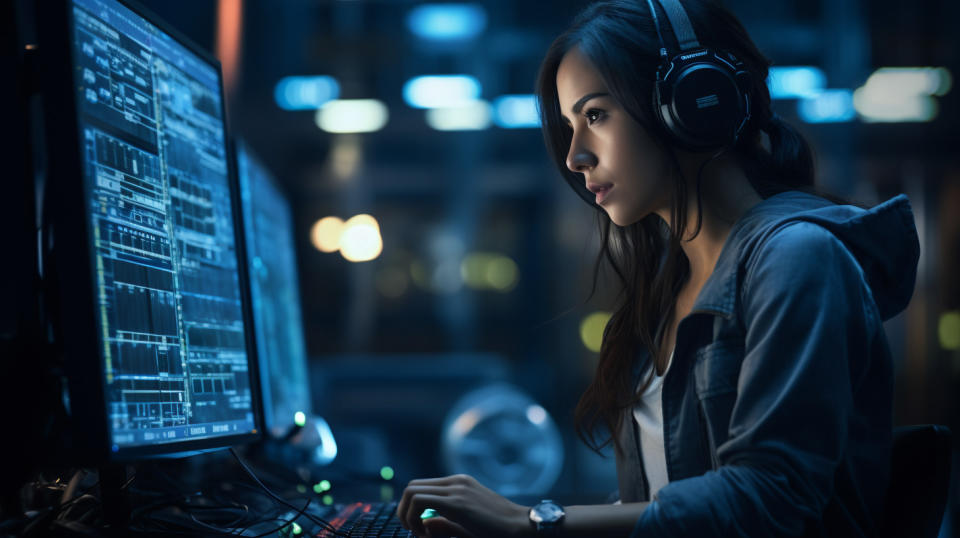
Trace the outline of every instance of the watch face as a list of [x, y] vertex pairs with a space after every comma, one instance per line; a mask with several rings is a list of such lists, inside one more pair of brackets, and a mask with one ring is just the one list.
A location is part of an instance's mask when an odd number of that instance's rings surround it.
[[550, 523], [559, 521], [565, 514], [563, 508], [555, 503], [548, 501], [544, 501], [531, 508], [530, 515], [530, 519], [536, 523]]

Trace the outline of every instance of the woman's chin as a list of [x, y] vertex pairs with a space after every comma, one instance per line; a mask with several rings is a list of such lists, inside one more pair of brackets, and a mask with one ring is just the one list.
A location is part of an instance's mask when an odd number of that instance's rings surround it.
[[614, 224], [619, 227], [625, 227], [640, 221], [639, 217], [634, 219], [635, 215], [628, 215], [609, 208], [605, 208], [607, 215]]

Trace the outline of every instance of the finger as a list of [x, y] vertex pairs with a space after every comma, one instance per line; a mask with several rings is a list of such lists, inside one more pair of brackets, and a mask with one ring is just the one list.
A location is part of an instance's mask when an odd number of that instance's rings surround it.
[[441, 516], [437, 516], [423, 521], [424, 526], [427, 530], [432, 538], [447, 538], [451, 537], [464, 538], [474, 538], [474, 535], [462, 526], [448, 519]]
[[398, 518], [402, 518], [403, 515], [408, 504], [407, 494], [411, 487], [418, 486], [441, 486], [448, 485], [450, 477], [440, 477], [442, 478], [419, 479], [411, 480], [405, 489], [398, 504], [396, 513]]
[[420, 479], [415, 479], [410, 481], [409, 485], [448, 485], [459, 482], [469, 477], [466, 475], [447, 475], [449, 476]]
[[406, 527], [419, 536], [426, 534], [426, 529], [420, 515], [425, 509], [430, 508], [434, 509], [440, 516], [445, 515], [449, 516], [449, 504], [448, 497], [428, 494], [416, 494], [411, 497], [409, 507], [405, 515]]
[[447, 488], [439, 486], [408, 486], [404, 491], [398, 504], [396, 514], [398, 519], [406, 526], [405, 522], [415, 515], [418, 519], [421, 511], [414, 514], [408, 514], [410, 507], [410, 500], [414, 495], [421, 494], [428, 494], [442, 496], [449, 494]]
[[416, 479], [409, 482], [407, 488], [402, 495], [397, 507], [397, 516], [401, 521], [405, 521], [405, 514], [409, 505], [408, 494], [407, 490], [414, 486], [424, 487], [425, 486], [445, 487], [468, 484], [473, 478], [468, 475], [461, 474], [451, 475], [443, 477], [424, 479]]

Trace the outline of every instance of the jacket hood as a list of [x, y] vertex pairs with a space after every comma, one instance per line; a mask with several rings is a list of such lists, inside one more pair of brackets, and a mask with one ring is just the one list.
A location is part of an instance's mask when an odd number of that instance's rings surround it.
[[821, 226], [838, 238], [858, 261], [876, 302], [882, 319], [887, 320], [905, 309], [913, 293], [920, 250], [917, 232], [909, 200], [904, 194], [900, 194], [872, 208], [866, 210], [852, 205], [838, 205], [818, 196], [798, 191], [787, 191], [767, 198], [750, 209], [734, 224], [722, 250], [714, 271], [697, 298], [694, 310], [712, 310], [728, 317], [733, 314], [733, 297], [737, 290], [738, 264], [744, 260], [748, 250], [757, 244], [759, 240], [788, 223], [799, 221], [807, 221]]

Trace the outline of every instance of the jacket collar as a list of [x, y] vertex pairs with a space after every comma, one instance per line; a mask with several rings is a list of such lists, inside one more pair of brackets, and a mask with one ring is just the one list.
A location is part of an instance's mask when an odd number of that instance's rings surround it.
[[[744, 213], [732, 227], [719, 256], [713, 272], [702, 288], [691, 311], [689, 318], [703, 318], [707, 315], [720, 316], [730, 321], [735, 315], [737, 291], [740, 284], [741, 268], [754, 245], [765, 233], [791, 221], [802, 220], [815, 223], [831, 231], [850, 248], [864, 268], [865, 275], [873, 290], [882, 319], [886, 320], [905, 308], [912, 294], [915, 279], [919, 245], [908, 198], [901, 194], [868, 210], [850, 205], [837, 205], [820, 197], [798, 191], [786, 191], [764, 199]], [[647, 352], [641, 345], [632, 370], [635, 386], [638, 382]], [[698, 331], [710, 331], [710, 324], [699, 319], [688, 329]]]
[[746, 242], [771, 215], [783, 211], [786, 202], [793, 202], [797, 195], [808, 196], [796, 191], [788, 191], [766, 198], [749, 209], [735, 222], [728, 235], [722, 248], [713, 272], [704, 285], [696, 299], [691, 312], [709, 312], [729, 319], [734, 315], [736, 290], [739, 283], [739, 265], [742, 261], [741, 254]]
[[759, 236], [788, 222], [800, 220], [816, 223], [832, 232], [851, 249], [865, 270], [865, 275], [873, 290], [883, 319], [887, 319], [905, 308], [912, 294], [920, 248], [908, 198], [902, 193], [868, 210], [850, 205], [837, 205], [821, 197], [798, 191], [787, 191], [772, 196], [758, 203], [743, 214], [733, 226], [725, 242], [713, 272], [699, 293], [691, 312], [711, 313], [729, 319], [733, 317], [742, 263]]

